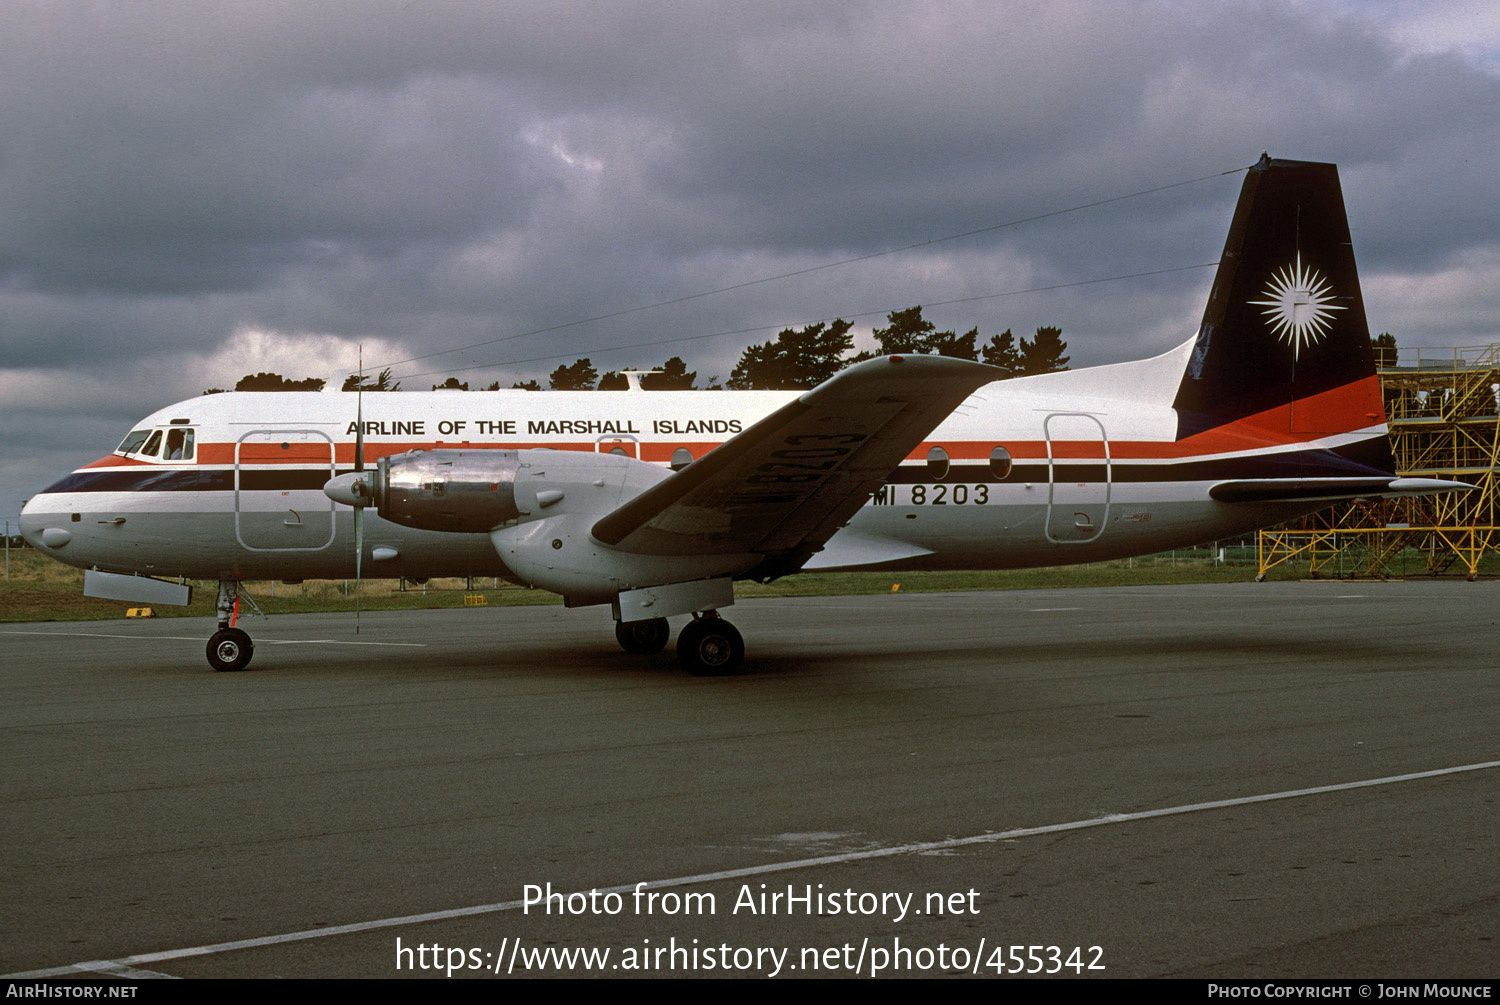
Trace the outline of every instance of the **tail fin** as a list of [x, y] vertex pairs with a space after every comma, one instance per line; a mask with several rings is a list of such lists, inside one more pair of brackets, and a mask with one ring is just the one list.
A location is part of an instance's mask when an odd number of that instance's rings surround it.
[[[1173, 404], [1179, 415], [1179, 439], [1229, 424], [1247, 421], [1260, 429], [1301, 441], [1384, 426], [1384, 412], [1336, 165], [1263, 158], [1247, 174], [1196, 342]], [[1364, 462], [1391, 471], [1389, 447], [1378, 433], [1362, 452]]]

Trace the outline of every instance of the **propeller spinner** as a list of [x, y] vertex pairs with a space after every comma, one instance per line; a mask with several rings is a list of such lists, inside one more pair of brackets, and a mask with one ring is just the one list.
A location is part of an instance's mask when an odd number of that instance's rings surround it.
[[372, 470], [356, 471], [336, 476], [325, 483], [322, 490], [332, 500], [352, 507], [361, 508], [374, 503], [375, 480], [379, 472]]

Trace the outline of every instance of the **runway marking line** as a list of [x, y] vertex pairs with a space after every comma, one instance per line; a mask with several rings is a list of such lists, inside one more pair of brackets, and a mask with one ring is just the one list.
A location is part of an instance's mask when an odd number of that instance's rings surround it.
[[[1360, 789], [1498, 768], [1500, 761], [1491, 761], [1391, 776], [1098, 817], [1085, 820], [1023, 828], [964, 837], [812, 857], [666, 879], [644, 881], [594, 889], [597, 894], [630, 893], [638, 889], [664, 889], [872, 859], [938, 851], [1131, 822]], [[0, 975], [0, 979], [26, 979], [71, 976], [86, 972], [145, 977], [171, 977], [154, 971], [136, 970], [137, 965], [271, 946], [307, 940], [514, 910], [525, 907], [523, 899], [361, 922], [130, 956], [117, 960], [84, 962], [50, 969]]]
[[[142, 641], [186, 641], [199, 642], [205, 640], [198, 636], [193, 637], [72, 632], [37, 632], [0, 630], [0, 634], [9, 635], [17, 635], [127, 639]], [[361, 641], [325, 639], [289, 640], [273, 639], [255, 639], [255, 645], [278, 645], [319, 644], [407, 647], [426, 647], [427, 644], [416, 643], [367, 642]]]

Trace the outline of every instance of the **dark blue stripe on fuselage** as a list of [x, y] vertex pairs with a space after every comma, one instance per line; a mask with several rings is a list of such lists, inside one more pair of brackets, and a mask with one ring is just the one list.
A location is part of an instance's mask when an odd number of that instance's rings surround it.
[[[217, 491], [232, 491], [235, 487], [235, 471], [222, 469], [149, 469], [83, 471], [75, 472], [46, 489], [46, 493]], [[320, 489], [330, 478], [328, 468], [317, 469], [267, 470], [241, 469], [239, 489], [247, 491], [279, 491]]]

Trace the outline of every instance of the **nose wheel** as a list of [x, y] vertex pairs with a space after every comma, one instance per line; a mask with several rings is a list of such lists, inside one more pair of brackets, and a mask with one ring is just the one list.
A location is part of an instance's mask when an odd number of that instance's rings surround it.
[[223, 672], [240, 671], [247, 667], [253, 655], [253, 644], [248, 634], [233, 626], [239, 615], [239, 602], [242, 598], [259, 614], [263, 614], [248, 593], [240, 594], [238, 580], [220, 580], [216, 605], [219, 629], [209, 640], [206, 651], [207, 659], [213, 670]]
[[685, 671], [696, 676], [721, 676], [733, 674], [739, 669], [744, 657], [744, 643], [741, 635], [733, 625], [712, 612], [702, 617], [696, 617], [680, 631], [676, 650], [679, 662]]
[[206, 651], [208, 661], [214, 670], [222, 672], [239, 671], [248, 666], [253, 655], [253, 644], [247, 633], [237, 628], [224, 628], [215, 633], [208, 642]]

